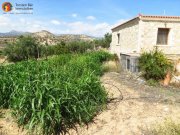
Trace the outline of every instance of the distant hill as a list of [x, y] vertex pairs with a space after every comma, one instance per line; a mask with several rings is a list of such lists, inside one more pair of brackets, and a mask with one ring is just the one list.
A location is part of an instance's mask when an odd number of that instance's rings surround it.
[[12, 30], [12, 31], [4, 33], [0, 33], [0, 37], [14, 37], [22, 35], [32, 34], [28, 32], [23, 32]]
[[74, 40], [77, 41], [81, 40], [86, 41], [92, 41], [97, 38], [91, 36], [80, 34], [75, 34], [77, 35], [71, 34], [60, 34], [62, 35], [58, 35], [57, 38], [64, 41], [69, 40], [70, 41]]
[[31, 33], [33, 36], [38, 37], [55, 37], [55, 35], [48, 31], [44, 30], [41, 31], [33, 33]]
[[23, 35], [30, 35], [36, 37], [42, 37], [42, 38], [46, 37], [50, 38], [49, 37], [59, 38], [57, 39], [64, 39], [68, 38], [66, 39], [77, 40], [93, 40], [97, 38], [95, 37], [94, 37], [82, 34], [62, 34], [56, 35], [48, 31], [44, 30], [37, 32], [32, 33], [28, 32], [23, 32], [12, 30], [12, 31], [4, 33], [0, 33], [0, 37], [17, 37]]
[[12, 30], [12, 31], [4, 33], [0, 33], [0, 44], [1, 48], [3, 45], [4, 47], [7, 42], [12, 42], [16, 40], [17, 38], [18, 37], [22, 35], [30, 35], [38, 39], [41, 44], [45, 44], [48, 43], [49, 45], [53, 45], [57, 43], [62, 41], [66, 42], [77, 41], [93, 41], [93, 40], [98, 38], [82, 34], [64, 34], [56, 35], [48, 31], [44, 30], [37, 32], [32, 33], [28, 32], [23, 32]]

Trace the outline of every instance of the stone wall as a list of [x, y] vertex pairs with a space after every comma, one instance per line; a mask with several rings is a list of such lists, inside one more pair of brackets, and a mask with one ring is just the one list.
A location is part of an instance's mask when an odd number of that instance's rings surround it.
[[[139, 34], [138, 36], [139, 26], [139, 19], [136, 19], [134, 20], [122, 25], [122, 26], [116, 28], [112, 30], [112, 41], [110, 49], [112, 53], [116, 53], [119, 57], [120, 55], [120, 53], [126, 53], [124, 54], [136, 52], [138, 51], [138, 38]], [[118, 38], [117, 34], [119, 33], [120, 35], [120, 41], [118, 45]]]
[[[119, 55], [121, 53], [127, 54], [130, 53], [140, 53], [144, 51], [148, 51], [151, 50], [156, 47], [160, 50], [162, 50], [165, 54], [172, 55], [180, 55], [180, 22], [171, 21], [149, 20], [143, 20], [135, 19], [133, 20], [128, 22], [112, 30], [112, 35], [111, 52]], [[170, 28], [168, 40], [168, 45], [157, 45], [157, 40], [158, 28]], [[120, 41], [118, 45], [118, 38], [117, 34], [120, 33]]]
[[[140, 39], [141, 37], [140, 48], [141, 52], [151, 50], [156, 47], [161, 50], [166, 54], [180, 54], [180, 22], [175, 22], [157, 21], [151, 21], [145, 20], [147, 21], [140, 21], [141, 33]], [[157, 45], [157, 40], [158, 28], [168, 28], [170, 29], [168, 37], [168, 44], [166, 45]]]
[[[170, 59], [174, 61], [178, 60], [180, 57], [180, 22], [176, 20], [176, 21], [170, 20], [172, 21], [160, 20], [145, 20], [137, 18], [134, 19], [129, 21], [113, 29], [112, 30], [112, 42], [110, 48], [110, 49], [112, 53], [116, 53], [119, 57], [122, 63], [124, 63], [124, 68], [127, 69], [128, 58], [127, 57], [123, 59], [123, 57], [120, 57], [120, 54], [123, 54], [131, 56], [135, 55], [138, 57], [140, 53], [149, 51], [155, 49], [153, 48], [158, 48], [158, 49], [163, 51], [168, 57]], [[158, 28], [169, 28], [168, 43], [167, 45], [157, 45], [157, 42]], [[130, 60], [130, 64], [135, 66], [135, 62], [131, 61], [131, 59]], [[120, 34], [120, 41], [118, 45], [118, 42], [118, 34]]]

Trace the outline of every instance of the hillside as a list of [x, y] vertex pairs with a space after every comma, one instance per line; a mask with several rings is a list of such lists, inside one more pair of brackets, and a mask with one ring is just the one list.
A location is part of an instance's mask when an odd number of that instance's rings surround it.
[[44, 30], [37, 32], [32, 33], [28, 32], [24, 32], [14, 31], [15, 30], [5, 33], [0, 33], [0, 49], [4, 47], [7, 43], [8, 42], [12, 42], [16, 40], [19, 36], [24, 35], [30, 35], [38, 39], [41, 44], [49, 43], [47, 44], [52, 45], [53, 45], [59, 42], [63, 41], [65, 42], [78, 41], [82, 40], [83, 41], [92, 41], [97, 38], [90, 36], [82, 34], [63, 34], [57, 35], [45, 30]]

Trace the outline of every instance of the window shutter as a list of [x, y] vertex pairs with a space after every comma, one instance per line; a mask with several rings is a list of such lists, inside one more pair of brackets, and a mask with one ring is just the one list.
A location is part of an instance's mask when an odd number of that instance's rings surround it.
[[168, 28], [159, 28], [158, 31], [157, 40], [157, 44], [160, 45], [167, 45], [168, 44], [168, 40], [169, 30]]

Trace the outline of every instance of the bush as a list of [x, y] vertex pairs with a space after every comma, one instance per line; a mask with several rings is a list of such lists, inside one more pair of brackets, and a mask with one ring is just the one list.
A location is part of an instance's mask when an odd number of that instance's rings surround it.
[[150, 80], [147, 80], [147, 84], [150, 86], [158, 86], [158, 84], [157, 80], [152, 79], [148, 79]]
[[101, 84], [99, 79], [99, 75], [102, 74], [101, 65], [103, 61], [108, 59], [111, 55], [107, 53], [103, 52], [95, 52], [82, 55], [77, 54], [75, 55], [61, 55], [50, 60], [21, 62], [16, 64], [5, 66], [1, 66], [0, 75], [0, 95], [4, 95], [0, 97], [0, 106], [8, 108], [11, 107], [13, 110], [13, 115], [17, 118], [19, 125], [25, 125], [28, 129], [33, 130], [41, 134], [56, 134], [59, 132], [65, 131], [69, 128], [74, 126], [77, 123], [88, 123], [105, 105], [107, 101], [107, 94]]
[[100, 47], [99, 46], [103, 48], [109, 48], [110, 46], [110, 45], [112, 38], [112, 34], [108, 33], [106, 33], [103, 38], [94, 40], [93, 43], [96, 47]]
[[46, 57], [52, 55], [58, 55], [70, 53], [84, 53], [88, 51], [86, 50], [92, 50], [96, 47], [98, 47], [100, 46], [104, 48], [109, 48], [111, 40], [111, 34], [108, 33], [104, 35], [104, 38], [95, 40], [96, 41], [78, 41], [64, 42], [62, 41], [58, 43], [55, 45], [50, 45], [46, 44], [44, 45], [40, 45], [40, 44], [36, 38], [29, 36], [20, 36], [15, 42], [11, 43], [8, 44], [4, 50], [4, 53], [7, 57], [9, 61], [16, 62], [32, 59], [36, 59], [42, 57]]
[[30, 36], [20, 36], [17, 40], [17, 41], [13, 43], [9, 43], [5, 49], [4, 48], [4, 52], [7, 57], [9, 61], [16, 62], [24, 60], [28, 60], [33, 58], [33, 59], [35, 58], [36, 59], [40, 57], [40, 46], [37, 41], [38, 40]]
[[94, 48], [93, 47], [91, 43], [86, 41], [73, 41], [75, 42], [71, 42], [67, 43], [67, 47], [69, 51], [69, 52], [73, 53], [71, 52], [78, 53], [85, 53], [89, 48], [90, 50]]
[[172, 64], [161, 51], [155, 50], [154, 50], [150, 52], [145, 52], [140, 56], [139, 61], [139, 65], [140, 69], [143, 73], [144, 76], [147, 80], [152, 79], [157, 80], [164, 79], [164, 78], [167, 73], [167, 72], [172, 70]]

